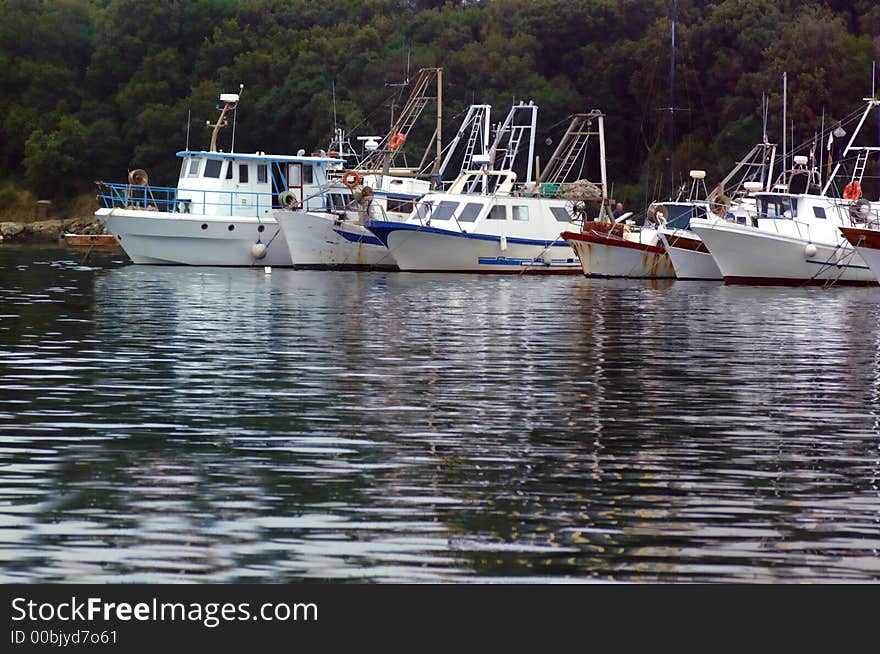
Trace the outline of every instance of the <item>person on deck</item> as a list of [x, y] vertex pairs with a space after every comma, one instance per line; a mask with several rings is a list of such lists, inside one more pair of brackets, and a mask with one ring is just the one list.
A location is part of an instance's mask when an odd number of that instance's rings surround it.
[[618, 218], [624, 214], [624, 207], [622, 202], [617, 202], [616, 207], [612, 214], [614, 219]]

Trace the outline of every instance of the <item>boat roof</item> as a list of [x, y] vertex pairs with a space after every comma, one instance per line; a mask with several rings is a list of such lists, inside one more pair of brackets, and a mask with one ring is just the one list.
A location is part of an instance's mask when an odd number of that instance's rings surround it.
[[346, 163], [343, 159], [336, 157], [320, 156], [280, 155], [261, 153], [235, 153], [219, 152], [197, 151], [184, 150], [176, 153], [177, 157], [196, 156], [209, 156], [213, 158], [245, 160], [270, 161], [274, 161], [296, 163]]

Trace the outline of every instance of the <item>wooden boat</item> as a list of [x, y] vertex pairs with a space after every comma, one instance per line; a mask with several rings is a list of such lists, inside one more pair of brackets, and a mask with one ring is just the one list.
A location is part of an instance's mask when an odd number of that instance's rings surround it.
[[67, 233], [63, 235], [65, 243], [70, 246], [79, 247], [119, 247], [119, 243], [114, 235], [106, 234], [81, 234]]

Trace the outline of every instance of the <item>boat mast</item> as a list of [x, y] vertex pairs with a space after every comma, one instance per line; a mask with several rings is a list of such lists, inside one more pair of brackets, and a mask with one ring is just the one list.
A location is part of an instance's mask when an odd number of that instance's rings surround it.
[[787, 120], [787, 72], [783, 72], [783, 109], [782, 132], [783, 139], [782, 158], [782, 183], [787, 185], [786, 168], [787, 146], [786, 136], [787, 132], [786, 126]]
[[[217, 140], [220, 129], [228, 125], [228, 121], [225, 117], [228, 111], [236, 109], [239, 98], [239, 94], [224, 94], [220, 95], [219, 101], [217, 108], [221, 112], [215, 124], [211, 124], [210, 121], [206, 121], [206, 126], [213, 128], [209, 150], [211, 152], [217, 152]], [[243, 85], [240, 86], [243, 90]]]
[[[234, 154], [235, 133], [237, 114], [237, 106], [238, 102], [237, 100], [233, 108], [233, 124], [231, 146], [230, 151]], [[243, 92], [244, 84], [240, 82], [239, 98]]]
[[672, 159], [674, 146], [674, 91], [675, 69], [675, 29], [677, 13], [677, 5], [676, 0], [672, 0], [671, 27], [670, 79], [669, 84], [668, 148], [666, 162], [667, 175], [669, 180], [670, 196], [671, 200], [674, 196], [673, 163]]
[[822, 172], [824, 169], [824, 162], [825, 140], [824, 134], [825, 116], [825, 108], [823, 104], [821, 119], [820, 135], [819, 142], [817, 146], [819, 149], [819, 167], [820, 183], [822, 178]]
[[437, 96], [436, 139], [436, 155], [432, 172], [438, 175], [442, 154], [442, 68], [439, 68], [437, 72]]
[[[367, 154], [357, 167], [358, 171], [386, 171], [394, 164], [394, 160], [402, 150], [402, 146], [409, 136], [411, 130], [429, 101], [442, 102], [442, 68], [424, 68], [419, 71], [419, 75], [414, 84], [410, 96], [399, 115], [393, 120], [393, 124], [387, 135], [382, 138], [376, 149]], [[422, 170], [433, 145], [440, 139], [439, 120], [442, 116], [442, 110], [438, 108], [438, 125], [435, 129], [426, 149], [421, 162], [416, 170]], [[430, 86], [435, 80], [437, 85], [436, 95], [431, 95]]]
[[857, 135], [859, 134], [865, 122], [868, 115], [874, 107], [880, 107], [880, 100], [869, 98], [862, 99], [866, 104], [865, 109], [858, 123], [841, 155], [835, 163], [834, 167], [825, 183], [821, 193], [823, 196], [827, 194], [843, 162], [847, 161], [847, 156], [852, 148]]

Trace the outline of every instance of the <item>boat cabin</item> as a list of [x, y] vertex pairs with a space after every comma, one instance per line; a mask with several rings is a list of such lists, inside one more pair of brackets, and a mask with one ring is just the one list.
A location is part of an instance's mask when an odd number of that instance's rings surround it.
[[261, 152], [252, 154], [194, 151], [184, 151], [176, 153], [182, 160], [174, 206], [160, 210], [218, 216], [243, 216], [258, 217], [269, 216], [274, 208], [285, 206], [323, 207], [325, 200], [320, 195], [320, 187], [327, 183], [328, 167], [343, 161], [337, 158], [318, 155], [308, 156], [269, 155]]
[[755, 194], [757, 224], [759, 228], [799, 237], [809, 231], [810, 237], [817, 240], [824, 238], [829, 242], [837, 240], [838, 226], [849, 224], [847, 216], [847, 203], [826, 196], [810, 195], [799, 195], [784, 192], [777, 190]]
[[565, 200], [537, 197], [521, 197], [510, 195], [499, 195], [432, 193], [424, 196], [406, 222], [442, 229], [470, 233], [503, 234], [528, 238], [546, 238], [548, 234], [558, 234], [578, 226]]

